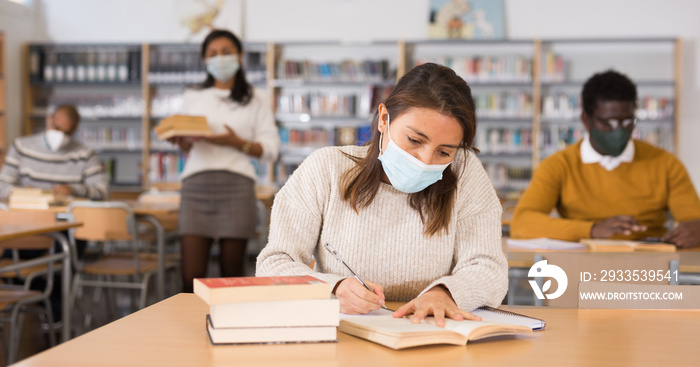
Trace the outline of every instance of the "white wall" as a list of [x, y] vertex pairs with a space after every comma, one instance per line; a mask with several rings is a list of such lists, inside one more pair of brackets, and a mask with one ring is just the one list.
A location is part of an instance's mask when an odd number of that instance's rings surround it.
[[[544, 38], [641, 37], [678, 36], [684, 39], [683, 71], [684, 75], [680, 116], [681, 128], [679, 155], [687, 167], [697, 187], [700, 187], [700, 164], [694, 159], [700, 156], [700, 123], [700, 76], [698, 72], [700, 24], [696, 17], [700, 12], [700, 0], [505, 0], [506, 32], [509, 38]], [[248, 41], [312, 40], [423, 39], [427, 33], [429, 0], [226, 0], [226, 5], [229, 9], [225, 21]], [[80, 0], [34, 0], [41, 4], [46, 22], [37, 26], [46, 30], [31, 32], [37, 40], [49, 40], [59, 42], [101, 42], [110, 41], [133, 42], [182, 42], [186, 37], [180, 21], [185, 10], [195, 7], [196, 0], [130, 0], [108, 1]], [[8, 74], [20, 72], [16, 61], [12, 61], [16, 54], [11, 48], [8, 52]], [[18, 39], [11, 35], [12, 27], [5, 27], [5, 17], [0, 7], [0, 27], [5, 28], [10, 40]], [[11, 126], [10, 137], [19, 129]], [[9, 96], [16, 90], [11, 83]], [[18, 102], [14, 97], [11, 106]]]

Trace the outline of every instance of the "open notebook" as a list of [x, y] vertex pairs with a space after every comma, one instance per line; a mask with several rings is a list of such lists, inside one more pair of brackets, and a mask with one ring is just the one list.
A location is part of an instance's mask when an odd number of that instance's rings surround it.
[[[338, 330], [342, 332], [380, 344], [393, 349], [400, 349], [418, 346], [436, 344], [445, 344], [464, 345], [471, 340], [477, 340], [497, 336], [525, 334], [531, 334], [533, 330], [532, 324], [538, 329], [544, 328], [544, 321], [528, 318], [528, 317], [489, 308], [474, 310], [481, 317], [483, 321], [473, 321], [469, 320], [459, 321], [447, 319], [444, 328], [436, 326], [433, 317], [427, 317], [421, 324], [413, 324], [409, 318], [393, 318], [392, 312], [381, 309], [366, 315], [348, 315], [342, 314]], [[504, 320], [514, 321], [506, 324]]]

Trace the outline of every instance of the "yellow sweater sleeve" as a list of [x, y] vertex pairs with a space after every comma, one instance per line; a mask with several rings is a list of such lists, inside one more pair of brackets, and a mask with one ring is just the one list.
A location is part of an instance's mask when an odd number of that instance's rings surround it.
[[510, 228], [512, 238], [536, 238], [543, 237], [571, 241], [577, 241], [581, 239], [590, 237], [590, 232], [594, 221], [557, 218], [550, 217], [550, 213], [560, 200], [562, 188], [567, 172], [566, 162], [561, 153], [546, 159], [537, 167], [529, 186], [520, 199], [514, 213]]
[[684, 166], [674, 155], [668, 154], [669, 159], [668, 168], [668, 185], [669, 191], [668, 204], [668, 208], [676, 222], [683, 222], [693, 220], [700, 219], [700, 200], [689, 176]]

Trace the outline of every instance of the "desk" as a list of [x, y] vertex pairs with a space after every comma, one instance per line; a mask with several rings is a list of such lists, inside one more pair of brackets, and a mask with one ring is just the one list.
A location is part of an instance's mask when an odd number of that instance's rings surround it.
[[[63, 236], [61, 232], [81, 225], [81, 223], [73, 222], [57, 222], [49, 224], [45, 223], [14, 223], [2, 222], [0, 225], [0, 249], [3, 249], [2, 242], [3, 241], [43, 234], [50, 234], [62, 245], [62, 252], [59, 254], [52, 255], [55, 261], [62, 261], [63, 274], [62, 275], [62, 318], [63, 322], [62, 337], [64, 342], [70, 340], [70, 317], [69, 298], [71, 275], [70, 248], [67, 239]], [[3, 267], [0, 271], [12, 271], [21, 265], [13, 265], [11, 266]], [[27, 260], [20, 266], [31, 266], [32, 260]], [[45, 257], [40, 260], [47, 260]]]
[[[502, 247], [504, 252], [508, 258], [508, 262], [509, 268], [525, 268], [529, 269], [534, 263], [534, 259], [531, 255], [534, 253], [540, 253], [555, 252], [552, 250], [534, 250], [507, 246], [508, 237], [502, 237]], [[700, 246], [690, 248], [678, 249], [675, 253], [680, 254], [679, 273], [700, 273]], [[571, 253], [578, 252], [593, 253], [584, 248], [579, 250], [568, 250], [564, 252]], [[510, 256], [508, 255], [520, 253], [524, 256]], [[640, 253], [649, 254], [654, 252], [638, 252]]]
[[[154, 203], [140, 202], [136, 200], [124, 200], [131, 208], [137, 218], [149, 222], [154, 226], [156, 233], [156, 246], [158, 266], [157, 273], [156, 293], [159, 301], [165, 298], [165, 230], [159, 218], [167, 217], [179, 212], [179, 203]], [[67, 206], [52, 206], [47, 209], [15, 209], [11, 208], [11, 210], [42, 210], [56, 213], [59, 218], [62, 214], [67, 212]]]
[[16, 367], [45, 366], [213, 366], [249, 365], [262, 366], [438, 366], [451, 365], [528, 366], [597, 365], [670, 366], [697, 365], [696, 336], [700, 326], [700, 311], [583, 310], [567, 309], [515, 309], [519, 312], [546, 319], [549, 329], [527, 337], [471, 342], [466, 347], [442, 345], [421, 347], [397, 351], [342, 333], [338, 333], [339, 343], [264, 345], [210, 346], [205, 329], [205, 316], [209, 307], [194, 294], [179, 294], [20, 362]]

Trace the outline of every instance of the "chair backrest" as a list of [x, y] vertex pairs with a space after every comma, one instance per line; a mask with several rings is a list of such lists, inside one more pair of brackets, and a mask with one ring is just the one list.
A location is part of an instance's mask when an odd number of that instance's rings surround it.
[[75, 221], [82, 222], [82, 226], [71, 231], [73, 237], [77, 239], [91, 241], [128, 241], [136, 238], [136, 230], [134, 214], [130, 207], [126, 203], [107, 201], [108, 202], [85, 201], [80, 201], [69, 204], [68, 213], [70, 218]]

